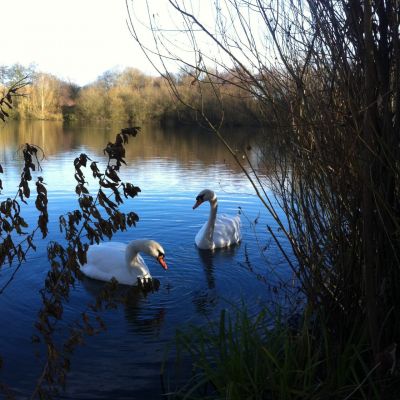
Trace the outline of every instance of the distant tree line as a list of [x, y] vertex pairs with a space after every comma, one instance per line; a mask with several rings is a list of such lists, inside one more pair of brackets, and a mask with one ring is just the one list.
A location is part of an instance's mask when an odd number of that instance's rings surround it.
[[[138, 124], [151, 121], [164, 125], [193, 124], [199, 122], [198, 109], [202, 108], [213, 121], [223, 120], [227, 125], [257, 125], [260, 118], [259, 109], [256, 98], [249, 95], [233, 83], [229, 72], [212, 74], [215, 85], [219, 86], [223, 95], [218, 102], [210, 89], [209, 76], [204, 76], [204, 86], [198, 85], [202, 78], [187, 70], [173, 76], [174, 86], [180, 87], [183, 101], [178, 102], [171, 92], [171, 87], [163, 77], [148, 76], [134, 68], [128, 68], [122, 71], [111, 70], [98, 77], [93, 83], [81, 87], [71, 82], [64, 81], [53, 75], [37, 71], [33, 65], [27, 67], [19, 64], [10, 66], [0, 66], [0, 87], [4, 88], [26, 76], [30, 79], [30, 84], [25, 88], [24, 93], [15, 100], [14, 107], [10, 114], [10, 119], [23, 120], [29, 119], [50, 120], [79, 121], [85, 120], [96, 121], [114, 120]], [[187, 107], [188, 104], [197, 104], [197, 107]], [[195, 79], [196, 85], [192, 84]]]

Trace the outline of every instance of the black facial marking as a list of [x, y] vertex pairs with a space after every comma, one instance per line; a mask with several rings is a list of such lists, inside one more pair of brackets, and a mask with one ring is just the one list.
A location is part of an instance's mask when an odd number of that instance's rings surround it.
[[164, 253], [162, 253], [159, 249], [158, 252], [158, 257], [164, 258], [165, 257]]
[[196, 197], [196, 201], [204, 201], [204, 194], [202, 195], [200, 195]]

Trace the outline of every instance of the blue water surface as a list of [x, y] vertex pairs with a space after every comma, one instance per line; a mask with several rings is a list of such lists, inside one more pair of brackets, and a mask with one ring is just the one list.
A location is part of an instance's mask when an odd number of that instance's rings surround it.
[[[217, 318], [222, 309], [232, 309], [244, 303], [254, 315], [265, 304], [272, 300], [281, 281], [290, 279], [291, 273], [284, 258], [267, 231], [268, 224], [280, 235], [275, 222], [254, 194], [253, 188], [222, 144], [212, 134], [190, 130], [163, 130], [159, 128], [146, 128], [126, 145], [126, 164], [121, 171], [120, 178], [142, 188], [137, 198], [126, 200], [121, 209], [125, 212], [134, 211], [140, 216], [137, 226], [116, 234], [112, 240], [126, 242], [138, 238], [149, 238], [159, 241], [165, 249], [169, 271], [162, 270], [156, 262], [144, 256], [153, 276], [160, 280], [159, 290], [151, 293], [132, 292], [127, 303], [101, 314], [107, 326], [106, 331], [85, 339], [85, 345], [77, 347], [72, 357], [65, 391], [59, 397], [65, 399], [158, 399], [163, 390], [160, 378], [161, 364], [166, 361], [169, 384], [173, 386], [174, 342], [175, 332], [192, 324], [203, 325]], [[82, 151], [104, 168], [106, 160], [102, 150], [109, 141], [113, 141], [119, 126], [80, 126], [66, 127], [56, 123], [41, 122], [26, 124], [10, 124], [2, 127], [1, 163], [4, 169], [1, 201], [16, 194], [22, 162], [16, 150], [25, 142], [39, 145], [47, 157], [41, 161], [43, 171], [38, 172], [47, 184], [49, 201], [49, 237], [36, 240], [37, 250], [29, 253], [27, 262], [22, 265], [0, 297], [0, 353], [3, 363], [0, 373], [0, 381], [11, 389], [18, 398], [29, 398], [41, 373], [45, 355], [41, 347], [31, 343], [31, 337], [38, 334], [34, 326], [41, 303], [40, 290], [49, 267], [45, 248], [50, 240], [64, 241], [58, 226], [58, 216], [77, 208], [73, 161]], [[194, 241], [194, 236], [208, 217], [210, 205], [206, 204], [192, 211], [197, 193], [205, 188], [213, 189], [217, 193], [220, 213], [235, 214], [241, 211], [243, 240], [238, 246], [212, 252], [197, 250]], [[60, 325], [60, 332], [78, 319], [102, 287], [101, 283], [86, 279], [77, 282], [65, 307], [64, 321]], [[238, 151], [251, 140], [250, 132], [243, 131], [231, 136], [234, 149]], [[22, 212], [30, 225], [34, 225], [36, 218], [32, 199]], [[4, 285], [16, 270], [6, 264], [0, 271], [0, 285]], [[87, 170], [90, 191], [97, 189]]]

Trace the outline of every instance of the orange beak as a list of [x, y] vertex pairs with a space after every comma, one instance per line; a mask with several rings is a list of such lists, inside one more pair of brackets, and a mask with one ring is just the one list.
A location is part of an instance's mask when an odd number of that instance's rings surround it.
[[168, 268], [168, 267], [164, 259], [164, 256], [160, 255], [161, 256], [157, 257], [157, 260], [163, 268], [165, 270], [169, 269]]
[[203, 203], [203, 201], [201, 200], [197, 200], [193, 207], [193, 209], [195, 209]]

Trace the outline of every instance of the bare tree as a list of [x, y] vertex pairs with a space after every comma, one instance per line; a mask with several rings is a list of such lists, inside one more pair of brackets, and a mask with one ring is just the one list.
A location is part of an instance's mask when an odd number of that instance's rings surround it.
[[[256, 101], [262, 111], [264, 126], [269, 127], [273, 140], [286, 150], [276, 154], [275, 179], [265, 182], [250, 163], [244, 164], [231, 148], [232, 154], [248, 176], [262, 202], [276, 220], [291, 244], [296, 261], [291, 264], [308, 299], [308, 304], [314, 312], [323, 310], [331, 328], [339, 336], [357, 329], [359, 334], [366, 330], [375, 360], [387, 346], [397, 342], [400, 330], [396, 316], [400, 310], [399, 214], [400, 48], [399, 44], [400, 4], [396, 1], [295, 0], [279, 1], [255, 0], [221, 0], [204, 2], [169, 0], [162, 7], [159, 2], [127, 0], [128, 22], [132, 35], [152, 63], [168, 81], [171, 90], [179, 100], [195, 110], [229, 149], [229, 140], [221, 134], [226, 109], [225, 84], [234, 85]], [[206, 90], [213, 92], [220, 111], [220, 120], [210, 119], [201, 101], [188, 103], [180, 90], [173, 72], [178, 68], [191, 76], [190, 86], [201, 95]], [[271, 184], [289, 221], [281, 221], [264, 189]], [[140, 8], [148, 10], [145, 17], [134, 12]], [[164, 13], [169, 13], [168, 25], [162, 17]], [[270, 235], [277, 240], [276, 232], [269, 228]]]

